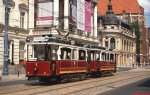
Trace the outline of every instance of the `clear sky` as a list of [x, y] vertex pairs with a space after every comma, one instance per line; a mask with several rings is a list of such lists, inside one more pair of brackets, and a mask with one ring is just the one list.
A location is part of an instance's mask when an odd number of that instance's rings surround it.
[[143, 7], [145, 12], [145, 16], [147, 17], [147, 26], [150, 27], [150, 0], [138, 0], [139, 4]]

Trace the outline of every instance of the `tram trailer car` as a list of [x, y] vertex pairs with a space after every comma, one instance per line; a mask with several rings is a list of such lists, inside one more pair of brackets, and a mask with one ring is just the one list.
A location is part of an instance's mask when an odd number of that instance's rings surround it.
[[55, 42], [51, 42], [43, 43], [39, 42], [41, 43], [29, 43], [28, 45], [32, 46], [33, 48], [34, 53], [30, 59], [26, 62], [26, 78], [27, 76], [29, 80], [32, 79], [39, 79], [39, 81], [45, 82], [49, 82], [53, 80], [59, 81], [60, 82], [64, 81], [68, 81], [74, 78], [85, 79], [88, 74], [93, 75], [102, 74], [102, 72], [105, 72], [109, 73], [116, 72], [116, 64], [115, 60], [108, 61], [109, 58], [113, 59], [115, 58], [113, 53], [109, 55], [108, 55], [110, 51], [103, 50], [95, 47], [84, 47], [73, 45]]

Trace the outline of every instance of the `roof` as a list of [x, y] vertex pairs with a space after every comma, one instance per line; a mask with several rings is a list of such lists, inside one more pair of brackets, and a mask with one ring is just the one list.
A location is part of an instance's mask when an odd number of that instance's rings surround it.
[[[137, 0], [111, 0], [113, 8], [114, 13], [117, 14], [123, 14], [123, 12], [126, 13], [144, 13], [143, 9], [139, 4]], [[107, 10], [107, 7], [109, 0], [98, 0], [98, 14], [101, 15], [105, 15]]]

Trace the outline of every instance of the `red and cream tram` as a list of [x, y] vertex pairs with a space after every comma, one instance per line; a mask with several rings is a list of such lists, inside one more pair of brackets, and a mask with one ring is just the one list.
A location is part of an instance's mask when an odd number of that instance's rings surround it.
[[26, 77], [28, 77], [28, 79], [37, 78], [41, 81], [46, 82], [56, 79], [55, 80], [61, 81], [64, 80], [69, 80], [74, 78], [78, 78], [82, 79], [86, 78], [87, 75], [95, 75], [100, 74], [103, 72], [107, 72], [111, 73], [112, 72], [116, 72], [116, 68], [115, 55], [116, 54], [111, 51], [107, 50], [104, 48], [96, 46], [88, 45], [86, 46], [76, 41], [66, 40], [58, 38], [48, 38], [48, 40], [41, 40], [45, 38], [43, 37], [36, 37], [38, 38], [33, 38], [32, 41], [30, 40], [26, 43], [28, 43], [28, 48], [29, 46], [33, 48], [32, 52], [32, 56], [29, 57], [26, 63]]

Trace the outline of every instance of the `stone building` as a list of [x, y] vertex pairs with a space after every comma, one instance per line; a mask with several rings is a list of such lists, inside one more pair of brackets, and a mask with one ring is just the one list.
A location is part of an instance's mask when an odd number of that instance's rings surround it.
[[135, 41], [136, 43], [135, 38], [136, 38], [135, 33], [131, 27], [127, 24], [118, 19], [114, 13], [113, 9], [112, 11], [112, 7], [111, 0], [108, 4], [108, 9], [105, 16], [99, 16], [98, 19], [98, 23], [99, 37], [102, 43], [101, 43], [103, 47], [108, 47], [106, 48], [111, 49], [117, 53], [117, 60], [118, 66], [132, 66], [136, 61], [136, 45]]
[[[25, 60], [26, 56], [26, 40], [27, 36], [29, 33], [29, 28], [33, 28], [34, 22], [33, 17], [34, 19], [34, 11], [33, 7], [34, 3], [33, 0], [8, 0], [8, 60], [9, 64], [18, 64], [24, 60]], [[6, 4], [6, 0], [0, 0], [0, 45], [0, 66], [2, 66], [4, 62], [4, 36], [5, 28]], [[30, 4], [30, 8], [29, 6]]]
[[[34, 10], [35, 8], [34, 28], [30, 33], [30, 37], [38, 37], [44, 35], [51, 35], [56, 36], [62, 38], [70, 39], [74, 41], [77, 41], [78, 43], [89, 44], [99, 45], [100, 43], [97, 37], [97, 0], [41, 0], [33, 0], [35, 1], [35, 5]], [[29, 55], [32, 55], [32, 51], [33, 47], [29, 46]]]
[[[144, 62], [143, 57], [144, 59], [145, 55], [147, 55], [148, 50], [147, 47], [145, 49], [145, 46], [149, 46], [148, 45], [147, 39], [148, 40], [146, 36], [147, 34], [147, 32], [144, 32], [146, 27], [145, 28], [146, 22], [146, 20], [144, 14], [144, 10], [139, 4], [137, 0], [111, 0], [113, 6], [116, 6], [114, 7], [113, 8], [114, 14], [116, 15], [118, 19], [119, 19], [125, 23], [130, 24], [136, 23], [136, 21], [139, 25], [140, 29], [140, 38], [136, 40], [139, 40], [140, 41], [140, 45], [136, 45], [137, 48], [136, 49], [139, 47], [140, 49], [136, 50], [138, 51], [137, 54], [137, 62], [135, 63], [139, 63], [143, 64]], [[98, 3], [98, 15], [101, 16], [105, 15], [107, 10], [107, 5], [109, 1], [110, 0], [99, 0]], [[135, 32], [137, 32], [136, 30]], [[144, 50], [143, 48], [144, 47]], [[147, 64], [147, 61], [146, 62]]]

